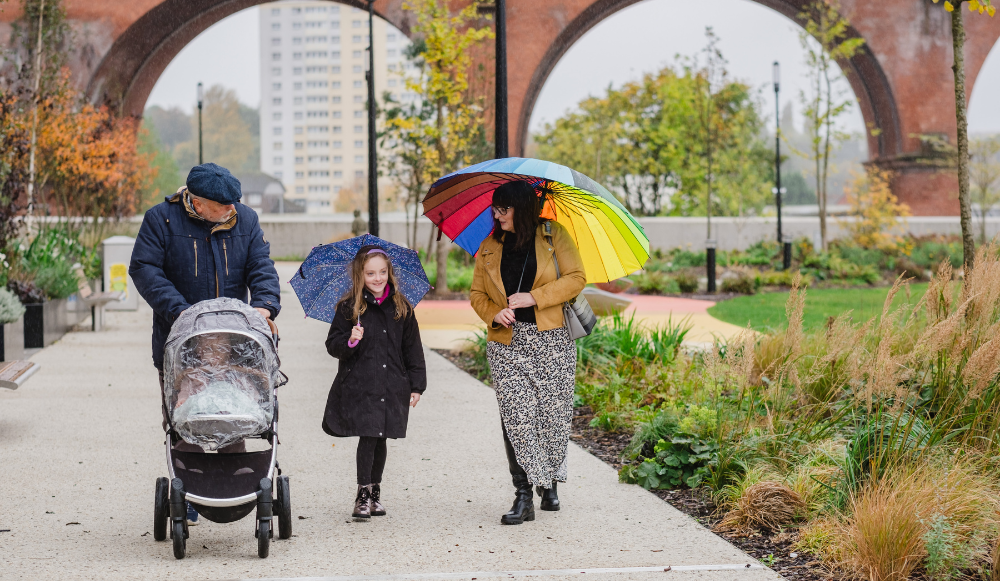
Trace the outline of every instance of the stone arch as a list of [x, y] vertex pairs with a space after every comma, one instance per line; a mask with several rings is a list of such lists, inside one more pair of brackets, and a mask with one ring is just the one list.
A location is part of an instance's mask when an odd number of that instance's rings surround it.
[[[878, 131], [868, 131], [869, 156], [873, 159], [894, 157], [903, 151], [898, 108], [888, 78], [870, 49], [865, 45], [851, 61], [840, 63], [859, 103], [864, 120], [868, 127]], [[517, 122], [516, 143], [521, 152], [526, 147], [531, 113], [545, 83], [558, 62], [575, 42], [596, 25], [621, 10], [643, 0], [596, 0], [585, 9], [562, 30], [550, 45], [532, 75]], [[798, 16], [804, 3], [800, 0], [754, 0], [759, 4], [772, 9], [801, 26]], [[852, 29], [852, 33], [857, 37], [861, 37], [860, 33]]]
[[[123, 115], [141, 116], [147, 99], [159, 77], [178, 53], [199, 34], [214, 24], [239, 11], [266, 3], [266, 0], [164, 0], [151, 8], [127, 27], [115, 40], [97, 67], [87, 84], [86, 93], [92, 102], [110, 104]], [[407, 16], [403, 13], [400, 0], [382, 0], [375, 3], [375, 14], [407, 34], [409, 27]], [[339, 4], [367, 9], [365, 0], [335, 0]]]

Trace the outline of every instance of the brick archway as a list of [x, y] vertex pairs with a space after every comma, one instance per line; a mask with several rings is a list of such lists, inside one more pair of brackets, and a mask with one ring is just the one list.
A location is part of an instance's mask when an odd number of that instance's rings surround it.
[[[893, 188], [917, 215], [957, 214], [957, 183], [953, 174], [941, 171], [922, 148], [921, 135], [934, 134], [955, 141], [955, 129], [949, 16], [929, 0], [841, 0], [841, 11], [852, 24], [854, 34], [866, 40], [863, 53], [843, 64], [869, 129], [870, 160], [896, 170]], [[141, 115], [150, 91], [168, 64], [187, 43], [214, 23], [242, 9], [265, 3], [261, 0], [63, 0], [80, 46], [71, 60], [77, 82], [94, 101], [116, 104], [123, 114]], [[549, 73], [573, 43], [603, 19], [640, 0], [508, 0], [508, 56], [510, 63], [508, 100], [513, 154], [523, 153], [532, 108]], [[965, 61], [969, 96], [983, 62], [1000, 36], [1000, 20], [965, 14], [967, 33]], [[408, 14], [402, 10], [402, 0], [375, 0], [375, 12], [405, 33], [409, 32]], [[754, 0], [794, 20], [807, 0]], [[16, 0], [0, 16], [0, 42], [8, 43], [11, 20], [20, 16]], [[336, 0], [343, 4], [364, 8], [364, 0]], [[457, 7], [471, 0], [450, 0]]]

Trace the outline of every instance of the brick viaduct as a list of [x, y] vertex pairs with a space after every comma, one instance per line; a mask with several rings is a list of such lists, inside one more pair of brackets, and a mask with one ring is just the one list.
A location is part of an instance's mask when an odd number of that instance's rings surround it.
[[[868, 141], [871, 160], [896, 170], [895, 192], [919, 215], [957, 214], [957, 182], [952, 172], [940, 171], [921, 146], [920, 135], [946, 136], [953, 144], [956, 132], [953, 101], [952, 59], [949, 16], [929, 0], [841, 0], [841, 10], [853, 27], [853, 33], [866, 40], [864, 50], [849, 62], [843, 64], [869, 130]], [[227, 16], [264, 2], [260, 0], [64, 0], [78, 46], [71, 59], [75, 78], [92, 100], [117, 104], [123, 114], [140, 115], [158, 77], [178, 52], [201, 32]], [[562, 55], [587, 31], [608, 16], [640, 0], [507, 0], [511, 154], [518, 155], [525, 146], [531, 111], [545, 81]], [[992, 19], [965, 12], [967, 90], [969, 95], [986, 57], [1000, 35], [1000, 18]], [[407, 34], [412, 16], [402, 9], [403, 0], [375, 0], [376, 12]], [[754, 0], [794, 20], [805, 0]], [[10, 21], [19, 16], [18, 1], [12, 1], [0, 15], [0, 42], [8, 42]], [[362, 0], [339, 0], [344, 4], [366, 7]]]

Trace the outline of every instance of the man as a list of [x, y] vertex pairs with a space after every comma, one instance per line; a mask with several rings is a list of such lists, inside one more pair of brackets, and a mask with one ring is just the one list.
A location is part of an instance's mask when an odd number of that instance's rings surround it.
[[[248, 302], [268, 319], [274, 320], [280, 311], [280, 290], [278, 276], [269, 255], [270, 248], [260, 227], [256, 212], [238, 202], [241, 197], [241, 184], [228, 170], [212, 163], [195, 166], [189, 173], [186, 185], [145, 213], [132, 255], [129, 273], [137, 290], [153, 309], [152, 352], [153, 363], [158, 371], [162, 391], [164, 346], [173, 323], [182, 312], [197, 302], [218, 297], [230, 297]], [[223, 449], [219, 452], [243, 452], [246, 446], [242, 442]], [[189, 451], [201, 451], [200, 447], [180, 443], [175, 449]], [[198, 514], [189, 510], [189, 520], [196, 520]], [[163, 427], [167, 429], [165, 408]]]

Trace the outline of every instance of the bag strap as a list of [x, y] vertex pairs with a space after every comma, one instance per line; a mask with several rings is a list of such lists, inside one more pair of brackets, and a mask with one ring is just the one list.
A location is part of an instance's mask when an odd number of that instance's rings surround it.
[[553, 236], [550, 221], [546, 221], [543, 226], [544, 235], [548, 240], [549, 244], [552, 248], [552, 255], [555, 268], [556, 269], [557, 279], [561, 277], [560, 269], [558, 263], [555, 251], [555, 245], [553, 241]]

